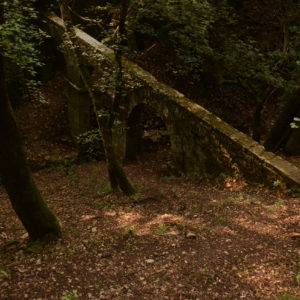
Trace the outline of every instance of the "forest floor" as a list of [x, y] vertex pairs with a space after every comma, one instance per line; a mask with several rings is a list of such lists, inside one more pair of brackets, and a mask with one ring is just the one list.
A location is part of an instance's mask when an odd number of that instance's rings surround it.
[[[63, 238], [43, 249], [26, 247], [27, 234], [11, 207], [4, 189], [0, 186], [0, 300], [96, 299], [129, 299], [133, 300], [148, 299], [198, 300], [225, 299], [273, 299], [300, 299], [300, 204], [298, 195], [264, 187], [252, 186], [228, 177], [213, 180], [199, 177], [175, 177], [170, 174], [168, 166], [169, 153], [167, 149], [145, 155], [138, 161], [126, 165], [125, 170], [139, 191], [136, 197], [128, 198], [119, 193], [111, 193], [108, 183], [105, 164], [101, 162], [84, 163], [79, 165], [62, 163], [77, 154], [72, 147], [65, 125], [64, 90], [59, 80], [44, 90], [51, 102], [48, 106], [36, 103], [25, 103], [17, 114], [25, 141], [27, 155], [33, 166], [51, 166], [33, 173], [44, 198], [59, 218], [63, 232]], [[53, 161], [62, 161], [54, 166]]]
[[48, 168], [35, 173], [35, 178], [44, 198], [57, 215], [62, 225], [64, 238], [36, 253], [28, 253], [25, 246], [27, 234], [13, 212], [3, 188], [0, 188], [1, 215], [0, 220], [1, 257], [0, 270], [0, 300], [35, 299], [173, 299], [300, 299], [300, 199], [279, 191], [255, 187], [231, 179], [216, 181], [200, 178], [178, 178], [170, 176], [166, 173], [167, 150], [154, 154], [148, 154], [139, 161], [126, 166], [126, 171], [139, 190], [139, 194], [134, 199], [110, 192], [104, 163], [87, 163], [69, 168]]

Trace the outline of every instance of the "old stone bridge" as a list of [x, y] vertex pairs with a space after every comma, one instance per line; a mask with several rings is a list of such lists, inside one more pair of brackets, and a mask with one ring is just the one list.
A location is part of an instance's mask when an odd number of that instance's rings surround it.
[[[172, 156], [175, 167], [186, 173], [193, 172], [203, 174], [217, 175], [221, 173], [242, 177], [250, 181], [271, 185], [275, 183], [290, 187], [300, 187], [300, 171], [293, 165], [272, 153], [265, 151], [264, 147], [259, 144], [246, 135], [235, 129], [199, 105], [194, 103], [179, 92], [159, 82], [150, 74], [134, 63], [124, 59], [124, 67], [126, 71], [139, 84], [129, 90], [124, 107], [124, 113], [120, 120], [125, 126], [122, 128], [128, 128], [123, 133], [119, 133], [117, 139], [123, 153], [134, 156], [138, 150], [137, 144], [142, 137], [142, 130], [138, 123], [140, 113], [144, 105], [150, 106], [164, 121], [170, 136]], [[114, 59], [113, 51], [81, 30], [76, 29], [77, 38], [89, 64], [95, 67], [101, 76], [101, 69], [105, 70], [105, 60], [112, 63]], [[89, 114], [89, 101], [84, 101], [78, 90], [77, 97], [72, 97], [71, 103], [69, 103], [71, 127], [76, 134], [79, 127], [88, 122]], [[61, 39], [64, 29], [62, 20], [55, 16], [48, 16], [48, 28], [51, 35], [57, 39]], [[69, 78], [73, 82], [78, 83], [78, 79], [72, 72], [72, 61], [65, 55]]]

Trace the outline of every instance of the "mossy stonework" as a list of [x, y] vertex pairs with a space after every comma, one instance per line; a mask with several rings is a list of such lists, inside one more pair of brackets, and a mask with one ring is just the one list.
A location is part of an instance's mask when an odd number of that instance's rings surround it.
[[[170, 136], [172, 153], [175, 166], [184, 173], [199, 173], [209, 175], [218, 175], [222, 173], [232, 176], [242, 177], [247, 180], [272, 186], [276, 182], [282, 186], [293, 187], [300, 187], [300, 170], [288, 162], [272, 153], [268, 152], [259, 144], [246, 135], [233, 128], [228, 124], [199, 105], [194, 103], [177, 91], [159, 82], [150, 74], [135, 64], [124, 59], [124, 67], [132, 81], [138, 82], [137, 86], [128, 90], [127, 102], [121, 121], [126, 127], [128, 119], [133, 120], [131, 113], [139, 104], [146, 104], [153, 108], [165, 123]], [[89, 64], [99, 68], [98, 54], [111, 62], [115, 59], [113, 51], [77, 28], [77, 35]], [[61, 19], [55, 16], [48, 17], [49, 31], [52, 36], [57, 36], [63, 34], [63, 27]], [[125, 146], [130, 154], [135, 155], [127, 135], [127, 145], [124, 137], [122, 153], [126, 153]], [[141, 135], [135, 132], [136, 137], [131, 140], [138, 145], [136, 138]]]

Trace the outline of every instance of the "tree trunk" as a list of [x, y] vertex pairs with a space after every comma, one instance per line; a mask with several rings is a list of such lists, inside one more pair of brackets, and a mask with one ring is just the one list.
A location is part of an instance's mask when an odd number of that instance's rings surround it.
[[276, 121], [269, 133], [266, 139], [264, 144], [265, 148], [269, 151], [277, 151], [280, 147], [284, 146], [288, 139], [291, 132], [290, 124], [293, 120], [293, 119], [297, 114], [300, 110], [300, 89], [299, 89], [290, 96], [289, 97], [285, 106]]
[[257, 104], [255, 108], [253, 116], [252, 131], [252, 137], [255, 141], [260, 142], [261, 134], [261, 118], [262, 110], [264, 106], [264, 101], [260, 99], [258, 99], [257, 102]]
[[[71, 45], [69, 50], [74, 60], [74, 67], [78, 72], [85, 87], [90, 97], [96, 118], [98, 127], [103, 140], [103, 144], [105, 151], [106, 159], [108, 167], [108, 172], [111, 186], [113, 190], [121, 189], [123, 193], [129, 196], [135, 194], [135, 190], [131, 183], [128, 179], [116, 154], [113, 142], [112, 134], [112, 130], [116, 115], [119, 108], [120, 100], [122, 92], [121, 89], [121, 82], [117, 82], [118, 86], [116, 88], [115, 96], [111, 106], [108, 111], [109, 117], [101, 120], [98, 116], [96, 105], [96, 99], [89, 82], [87, 69], [82, 60], [82, 57], [77, 44], [75, 31], [72, 24], [72, 20], [68, 6], [68, 1], [64, 0], [59, 0], [59, 4], [62, 18], [66, 29], [67, 38]], [[123, 81], [122, 73], [121, 57], [119, 51], [116, 59], [118, 67], [118, 76], [119, 81]]]
[[125, 173], [120, 161], [115, 152], [115, 148], [113, 142], [112, 132], [111, 128], [106, 128], [102, 133], [103, 140], [105, 147], [105, 151], [108, 167], [108, 172], [112, 189], [117, 191], [119, 187], [122, 190], [124, 194], [129, 196], [135, 194], [135, 190], [131, 183], [128, 179]]
[[61, 235], [59, 223], [54, 215], [43, 200], [33, 180], [22, 146], [21, 138], [8, 99], [5, 85], [3, 67], [3, 58], [0, 54], [0, 146], [0, 172], [3, 183], [10, 198], [12, 206], [28, 233], [31, 240], [44, 240], [55, 239]]
[[[298, 126], [298, 128], [291, 128], [290, 131], [289, 137], [286, 143], [284, 148], [285, 152], [289, 154], [290, 155], [300, 155], [300, 133], [299, 122], [295, 122]], [[296, 117], [300, 118], [300, 110], [297, 115], [296, 113]]]

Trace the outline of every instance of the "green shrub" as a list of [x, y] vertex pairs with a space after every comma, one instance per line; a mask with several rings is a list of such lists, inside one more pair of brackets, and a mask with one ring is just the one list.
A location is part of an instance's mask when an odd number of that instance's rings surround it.
[[104, 150], [101, 136], [98, 129], [93, 129], [82, 134], [77, 137], [77, 143], [79, 151], [78, 155], [79, 159], [88, 160], [101, 160], [105, 158]]

